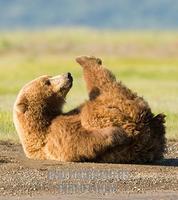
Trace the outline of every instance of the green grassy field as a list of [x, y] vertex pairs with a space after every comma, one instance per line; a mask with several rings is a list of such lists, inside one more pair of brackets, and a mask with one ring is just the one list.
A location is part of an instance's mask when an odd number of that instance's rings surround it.
[[177, 93], [178, 89], [178, 40], [178, 33], [174, 32], [122, 32], [100, 31], [81, 29], [63, 29], [59, 30], [52, 30], [33, 32], [24, 32], [22, 31], [10, 33], [0, 33], [0, 139], [6, 140], [8, 139], [18, 141], [18, 137], [15, 131], [12, 121], [12, 107], [17, 94], [21, 87], [30, 80], [44, 74], [56, 75], [70, 71], [74, 78], [74, 85], [67, 97], [67, 103], [64, 110], [69, 110], [84, 101], [87, 97], [81, 69], [75, 61], [75, 57], [82, 54], [94, 55], [102, 58], [105, 65], [114, 72], [119, 80], [121, 80], [129, 87], [145, 98], [149, 103], [154, 113], [164, 112], [167, 116], [167, 137], [170, 139], [178, 139], [178, 97]]

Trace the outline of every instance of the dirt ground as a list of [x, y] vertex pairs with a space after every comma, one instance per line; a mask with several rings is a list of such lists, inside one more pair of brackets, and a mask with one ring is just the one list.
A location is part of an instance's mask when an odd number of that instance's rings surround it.
[[12, 200], [19, 199], [44, 199], [42, 200], [51, 199], [96, 199], [165, 199], [178, 199], [178, 141], [168, 141], [168, 152], [165, 156], [165, 159], [149, 165], [136, 165], [114, 164], [81, 163], [64, 163], [53, 161], [36, 161], [27, 159], [24, 154], [21, 145], [0, 141], [0, 199], [8, 199]]

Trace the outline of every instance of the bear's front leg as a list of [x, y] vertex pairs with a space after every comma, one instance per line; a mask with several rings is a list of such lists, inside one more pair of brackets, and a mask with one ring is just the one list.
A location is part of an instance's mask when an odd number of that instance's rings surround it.
[[86, 80], [87, 87], [89, 94], [91, 100], [100, 94], [101, 94], [104, 92], [108, 92], [116, 81], [115, 76], [108, 70], [102, 66], [102, 62], [101, 59], [95, 57], [81, 56], [76, 58], [76, 61], [82, 66], [84, 74], [85, 82]]

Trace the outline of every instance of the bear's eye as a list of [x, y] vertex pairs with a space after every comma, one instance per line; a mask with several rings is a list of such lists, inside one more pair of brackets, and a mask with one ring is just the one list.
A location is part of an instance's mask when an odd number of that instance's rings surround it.
[[51, 85], [51, 84], [50, 80], [45, 80], [45, 85], [49, 85], [47, 86]]

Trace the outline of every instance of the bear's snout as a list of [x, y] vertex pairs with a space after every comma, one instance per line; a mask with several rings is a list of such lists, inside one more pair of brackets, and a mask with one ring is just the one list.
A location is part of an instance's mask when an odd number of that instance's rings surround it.
[[73, 81], [73, 78], [70, 72], [67, 73], [67, 78], [71, 81]]
[[66, 84], [65, 85], [64, 87], [71, 87], [73, 82], [73, 78], [70, 72], [67, 73], [63, 75], [62, 75]]
[[73, 82], [73, 78], [70, 72], [67, 73], [63, 75], [62, 75], [64, 79], [65, 79], [72, 83]]
[[72, 86], [73, 83], [73, 79], [71, 73], [68, 72], [68, 73], [61, 75], [60, 75], [50, 78], [51, 85], [53, 86], [53, 91], [58, 92], [63, 92], [66, 96], [66, 94]]

